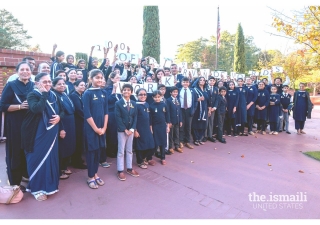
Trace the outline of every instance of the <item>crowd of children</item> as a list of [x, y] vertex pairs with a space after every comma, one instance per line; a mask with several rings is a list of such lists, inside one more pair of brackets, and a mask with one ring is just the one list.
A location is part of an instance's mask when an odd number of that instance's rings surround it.
[[[130, 61], [123, 64], [116, 64], [116, 58], [111, 65], [107, 55], [109, 50], [105, 49], [105, 58], [101, 66], [97, 69], [97, 61], [90, 56], [88, 69], [86, 69], [84, 60], [79, 60], [78, 65], [73, 64], [75, 58], [71, 55], [67, 56], [67, 63], [62, 63], [65, 54], [59, 50], [55, 55], [51, 68], [52, 90], [64, 112], [64, 116], [59, 123], [59, 157], [60, 179], [67, 179], [72, 172], [68, 167], [70, 163], [74, 167], [88, 170], [87, 185], [94, 190], [105, 183], [98, 175], [98, 166], [111, 167], [107, 162], [107, 157], [117, 157], [117, 178], [122, 181], [126, 180], [125, 173], [138, 178], [139, 174], [133, 167], [133, 153], [135, 152], [137, 165], [143, 169], [156, 165], [155, 157], [159, 158], [161, 165], [167, 165], [166, 156], [176, 152], [183, 153], [184, 146], [193, 150], [194, 146], [204, 145], [206, 141], [226, 143], [225, 135], [232, 137], [254, 135], [253, 126], [257, 124], [256, 133], [266, 134], [267, 125], [271, 126], [269, 134], [276, 135], [284, 130], [289, 135], [289, 115], [292, 110], [297, 134], [305, 134], [304, 129], [305, 119], [311, 117], [312, 105], [309, 94], [305, 90], [305, 84], [301, 83], [299, 91], [290, 94], [288, 84], [282, 84], [281, 78], [274, 79], [274, 85], [267, 79], [258, 82], [255, 77], [239, 78], [235, 81], [228, 79], [216, 80], [213, 76], [192, 78], [178, 74], [178, 68], [176, 64], [171, 64], [170, 68], [158, 69], [153, 71], [151, 66], [146, 65], [144, 60], [139, 61], [137, 69], [131, 70]], [[4, 106], [12, 104], [19, 104], [14, 108], [21, 109], [20, 103], [12, 100], [16, 97], [12, 94], [8, 96], [5, 88], [1, 102], [1, 109], [8, 114], [13, 113]], [[132, 83], [158, 82], [158, 90], [148, 93], [146, 89], [140, 87], [134, 94]], [[163, 85], [160, 79], [164, 76], [174, 77], [175, 85], [170, 87]], [[121, 89], [121, 94], [116, 91], [120, 81], [129, 81], [131, 84], [124, 84]], [[17, 70], [19, 78], [13, 82], [18, 82], [23, 73]], [[81, 157], [84, 152], [86, 164], [84, 164]], [[22, 171], [17, 176], [27, 176]], [[7, 176], [16, 176], [10, 172], [10, 168]], [[11, 151], [8, 145], [7, 154]]]

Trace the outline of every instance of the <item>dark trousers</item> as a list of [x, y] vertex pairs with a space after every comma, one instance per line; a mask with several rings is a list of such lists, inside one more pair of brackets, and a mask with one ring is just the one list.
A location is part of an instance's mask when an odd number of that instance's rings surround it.
[[25, 155], [23, 150], [21, 150], [20, 162], [19, 166], [17, 166], [14, 168], [12, 168], [12, 161], [13, 159], [9, 157], [7, 157], [10, 156], [7, 149], [6, 154], [7, 173], [10, 185], [20, 185], [20, 184], [22, 180], [22, 176], [29, 178], [27, 170], [27, 167]]
[[137, 164], [141, 164], [145, 158], [148, 161], [152, 159], [152, 155], [154, 154], [154, 149], [149, 149], [145, 150], [136, 150], [136, 156]]
[[70, 157], [61, 158], [60, 156], [59, 160], [60, 174], [61, 175], [64, 173], [61, 171], [67, 170], [67, 166], [68, 166], [70, 161]]
[[190, 108], [186, 109], [181, 108], [182, 120], [182, 127], [180, 127], [180, 135], [179, 133], [180, 138], [180, 142], [185, 143], [190, 143], [191, 132], [191, 128], [192, 116], [190, 116]]
[[[159, 146], [160, 153], [158, 154], [160, 154], [160, 158], [161, 160], [165, 160], [165, 146]], [[155, 153], [157, 150], [157, 148], [155, 148], [154, 151]]]
[[252, 131], [253, 121], [254, 116], [247, 116], [248, 126], [248, 132]]
[[100, 158], [99, 163], [102, 163], [107, 161], [107, 152], [106, 148], [102, 148], [100, 152]]
[[95, 176], [95, 175], [98, 171], [100, 158], [101, 152], [103, 150], [105, 150], [105, 148], [101, 148], [103, 149], [100, 149], [92, 151], [87, 151], [86, 154], [86, 160], [87, 164], [88, 176], [89, 177], [91, 178]]
[[233, 130], [233, 134], [236, 135], [237, 131], [236, 125], [235, 118], [228, 118], [227, 121], [227, 125], [226, 130], [227, 128], [227, 134], [230, 135], [231, 133], [231, 126]]
[[82, 148], [76, 148], [76, 150], [75, 151], [71, 157], [71, 164], [74, 165], [79, 165], [83, 164], [82, 157]]
[[222, 136], [224, 131], [224, 126], [225, 114], [218, 114], [216, 115], [217, 117], [217, 138], [218, 140], [222, 140]]
[[178, 123], [179, 124], [172, 125], [171, 129], [170, 127], [169, 140], [169, 149], [174, 148], [178, 148], [179, 146], [179, 134], [180, 124]]
[[205, 133], [205, 129], [193, 129], [193, 140], [196, 141], [201, 141], [203, 138]]
[[270, 131], [278, 131], [277, 126], [278, 128], [278, 122], [270, 122]]
[[237, 127], [237, 132], [240, 133], [244, 133], [245, 123], [241, 123], [241, 125]]
[[266, 120], [258, 119], [257, 120], [257, 130], [265, 131], [266, 125]]
[[304, 129], [305, 121], [299, 121], [295, 120], [295, 129], [297, 130], [301, 129], [302, 131]]

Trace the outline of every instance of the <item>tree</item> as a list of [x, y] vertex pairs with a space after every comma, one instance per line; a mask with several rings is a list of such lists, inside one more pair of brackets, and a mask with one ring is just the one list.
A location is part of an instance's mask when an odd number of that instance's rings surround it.
[[235, 40], [234, 55], [234, 66], [233, 68], [235, 72], [240, 73], [245, 73], [246, 68], [245, 49], [245, 42], [243, 32], [243, 30], [240, 23], [238, 26], [238, 27]]
[[198, 40], [189, 42], [185, 44], [178, 45], [178, 48], [176, 57], [179, 63], [180, 62], [186, 62], [189, 64], [196, 61], [203, 61], [201, 60], [203, 56], [202, 52], [206, 47], [206, 45], [208, 40], [201, 37]]
[[310, 68], [310, 57], [303, 57], [295, 52], [293, 52], [288, 55], [285, 60], [283, 65], [284, 69], [287, 73], [291, 81], [290, 86], [295, 89], [296, 87], [296, 81], [300, 80], [301, 82], [304, 78], [309, 77], [309, 79], [312, 74]]
[[156, 59], [157, 62], [160, 62], [160, 30], [159, 13], [158, 6], [144, 6], [143, 19], [143, 38], [142, 43], [143, 47], [142, 54], [144, 56], [150, 56]]
[[28, 40], [32, 38], [32, 37], [27, 34], [27, 30], [23, 30], [23, 24], [18, 21], [11, 13], [4, 9], [0, 10], [0, 48], [22, 49], [30, 46], [25, 42]]
[[87, 63], [88, 61], [88, 54], [86, 53], [77, 52], [75, 53], [76, 65], [80, 59], [84, 59]]
[[[291, 39], [295, 41], [295, 43], [303, 44], [308, 52], [316, 54], [318, 57], [318, 65], [319, 67], [320, 49], [320, 28], [319, 30], [320, 22], [320, 6], [309, 6], [300, 11], [295, 11], [293, 16], [289, 16], [277, 11], [277, 10], [273, 9], [273, 21], [272, 26], [276, 28], [280, 35], [276, 35]], [[304, 53], [301, 50], [300, 53]]]
[[[190, 64], [196, 61], [200, 61], [203, 68], [206, 68], [211, 70], [215, 70], [216, 50], [216, 36], [211, 36], [209, 40], [202, 37], [194, 41], [183, 44], [178, 45], [178, 48], [176, 58], [179, 63], [184, 61]], [[233, 71], [234, 58], [235, 34], [231, 34], [227, 31], [223, 31], [221, 34], [221, 45], [219, 49], [218, 62], [218, 69], [229, 73]], [[245, 41], [246, 63], [248, 71], [258, 67], [257, 61], [258, 63], [260, 49], [256, 47], [253, 41], [253, 37], [246, 37]]]

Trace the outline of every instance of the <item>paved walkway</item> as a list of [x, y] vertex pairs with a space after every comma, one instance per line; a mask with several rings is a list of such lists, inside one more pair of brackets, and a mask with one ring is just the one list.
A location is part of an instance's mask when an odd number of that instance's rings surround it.
[[[125, 182], [119, 181], [116, 176], [116, 159], [108, 159], [112, 164], [110, 168], [99, 168], [99, 175], [107, 183], [97, 190], [90, 189], [86, 184], [87, 170], [75, 170], [69, 179], [61, 181], [59, 187], [60, 191], [43, 202], [36, 201], [29, 193], [25, 193], [23, 200], [17, 204], [8, 206], [0, 204], [0, 218], [5, 219], [51, 219], [55, 218], [64, 219], [171, 219], [287, 219], [320, 219], [319, 203], [320, 199], [320, 162], [306, 156], [302, 152], [320, 150], [320, 107], [316, 106], [312, 114], [313, 118], [307, 121], [305, 130], [307, 134], [299, 136], [294, 132], [294, 121], [290, 118], [291, 135], [282, 132], [278, 136], [257, 134], [256, 136], [242, 137], [227, 137], [227, 144], [206, 142], [205, 146], [197, 147], [192, 150], [184, 148], [184, 154], [176, 153], [167, 157], [167, 165], [163, 166], [159, 163], [155, 166], [144, 170], [137, 167], [140, 177], [135, 178], [128, 175]], [[0, 185], [5, 185], [7, 181], [5, 169], [5, 144], [0, 144]], [[275, 198], [284, 197], [276, 195], [302, 195], [304, 202], [291, 198], [291, 202], [275, 202]], [[263, 195], [267, 198], [262, 202]]]

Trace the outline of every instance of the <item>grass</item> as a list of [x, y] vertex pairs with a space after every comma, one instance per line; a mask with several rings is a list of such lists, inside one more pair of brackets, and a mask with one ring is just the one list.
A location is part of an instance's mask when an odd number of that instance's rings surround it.
[[302, 153], [304, 154], [319, 161], [320, 161], [320, 151], [314, 151], [312, 152], [306, 152]]

